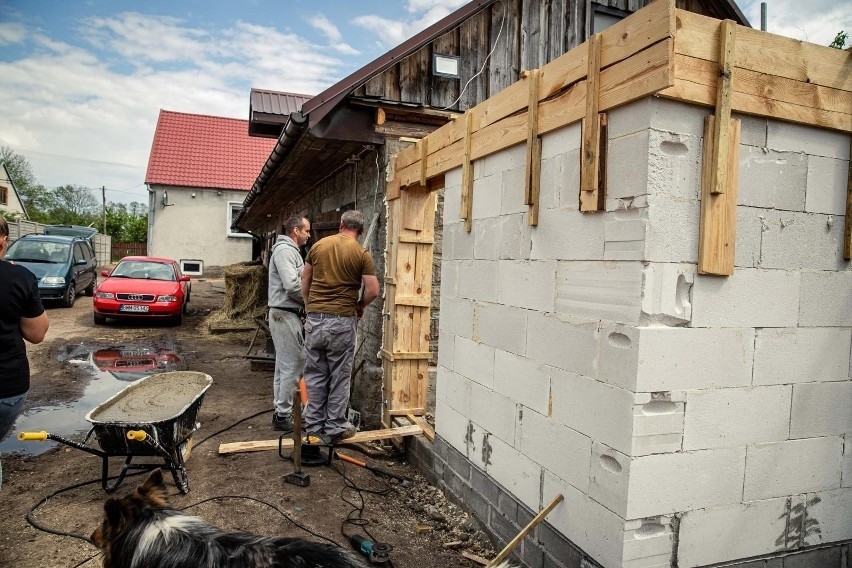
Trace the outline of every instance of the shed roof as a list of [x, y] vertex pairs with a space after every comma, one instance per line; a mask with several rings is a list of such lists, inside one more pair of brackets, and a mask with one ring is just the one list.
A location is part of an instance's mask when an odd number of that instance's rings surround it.
[[248, 120], [161, 110], [159, 117], [149, 158], [145, 181], [148, 184], [248, 191], [275, 145], [275, 139], [249, 137]]

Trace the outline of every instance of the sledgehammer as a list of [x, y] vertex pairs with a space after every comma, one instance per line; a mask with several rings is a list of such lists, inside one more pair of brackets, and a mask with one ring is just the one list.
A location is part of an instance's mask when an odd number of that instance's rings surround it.
[[402, 487], [409, 487], [413, 483], [409, 479], [379, 467], [371, 466], [368, 465], [364, 462], [352, 457], [339, 452], [335, 452], [338, 458], [344, 461], [366, 469], [376, 474], [377, 474], [396, 479], [401, 482]]
[[284, 475], [284, 481], [301, 487], [307, 487], [310, 483], [310, 475], [302, 472], [301, 464], [302, 431], [301, 406], [302, 402], [300, 388], [297, 387], [294, 391], [293, 400], [293, 420], [294, 424], [293, 439], [294, 443], [293, 450], [293, 454], [294, 472]]

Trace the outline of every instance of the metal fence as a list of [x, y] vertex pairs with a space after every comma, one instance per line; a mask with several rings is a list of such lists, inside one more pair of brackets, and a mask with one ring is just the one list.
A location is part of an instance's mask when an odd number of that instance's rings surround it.
[[[112, 240], [111, 236], [98, 233], [92, 238], [93, 246], [99, 266], [105, 266], [111, 263], [112, 259]], [[11, 242], [23, 235], [35, 233], [43, 233], [45, 225], [36, 222], [25, 220], [20, 220], [16, 221], [9, 221], [9, 237]], [[141, 244], [144, 248], [146, 244]]]

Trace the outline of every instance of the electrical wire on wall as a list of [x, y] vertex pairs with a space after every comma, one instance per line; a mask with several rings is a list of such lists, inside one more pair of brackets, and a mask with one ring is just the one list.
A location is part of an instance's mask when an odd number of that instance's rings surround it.
[[479, 71], [469, 79], [462, 89], [458, 97], [451, 103], [445, 107], [441, 108], [440, 110], [449, 110], [459, 102], [463, 96], [471, 82], [479, 76], [484, 70], [488, 61], [496, 48], [502, 33], [506, 18], [507, 8], [505, 1], [500, 3], [503, 5], [503, 12], [500, 25], [497, 36], [491, 49], [487, 55]]

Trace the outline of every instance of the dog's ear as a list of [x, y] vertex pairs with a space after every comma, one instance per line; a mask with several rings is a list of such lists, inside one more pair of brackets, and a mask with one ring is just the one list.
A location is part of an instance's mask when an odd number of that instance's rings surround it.
[[108, 524], [113, 527], [120, 527], [126, 512], [126, 508], [120, 499], [108, 498], [104, 504], [105, 517]]
[[164, 481], [162, 470], [158, 468], [152, 471], [143, 483], [137, 487], [138, 494], [150, 503], [156, 506], [165, 506], [166, 488]]

